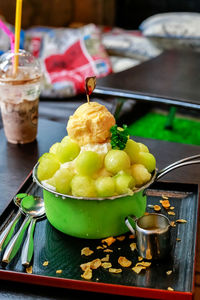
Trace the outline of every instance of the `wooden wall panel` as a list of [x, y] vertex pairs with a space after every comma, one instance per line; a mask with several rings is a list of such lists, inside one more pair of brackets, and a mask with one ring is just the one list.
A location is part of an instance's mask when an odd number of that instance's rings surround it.
[[[23, 0], [22, 23], [22, 28], [26, 29], [27, 28], [34, 25], [55, 26], [59, 27], [63, 26], [67, 26], [71, 23], [75, 22], [84, 23], [91, 23], [107, 25], [113, 25], [114, 20], [115, 8], [115, 0], [49, 0]], [[0, 0], [0, 14], [4, 16], [9, 23], [14, 24], [15, 20], [15, 10], [16, 0]]]
[[73, 18], [75, 22], [79, 22], [88, 23], [92, 22], [96, 24], [107, 25], [112, 25], [114, 24], [115, 16], [115, 0], [86, 0], [82, 1], [78, 0], [75, 0], [74, 11], [74, 18]]

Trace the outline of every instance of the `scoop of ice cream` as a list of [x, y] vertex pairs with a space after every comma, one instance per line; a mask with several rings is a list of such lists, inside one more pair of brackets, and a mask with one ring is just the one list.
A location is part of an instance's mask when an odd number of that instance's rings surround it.
[[115, 123], [115, 119], [113, 115], [108, 111], [106, 107], [96, 102], [89, 102], [91, 103], [86, 103], [82, 105], [75, 111], [74, 115], [70, 116], [67, 127], [68, 135], [80, 145], [83, 145], [97, 143], [103, 143], [107, 141], [110, 136], [110, 129]]

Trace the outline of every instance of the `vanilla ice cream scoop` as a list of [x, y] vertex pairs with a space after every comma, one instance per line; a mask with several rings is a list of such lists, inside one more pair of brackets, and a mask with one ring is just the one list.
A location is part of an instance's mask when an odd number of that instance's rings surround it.
[[67, 127], [68, 134], [70, 138], [76, 141], [80, 146], [88, 144], [101, 143], [107, 142], [111, 134], [110, 129], [115, 123], [115, 119], [113, 115], [108, 111], [106, 107], [96, 102], [90, 102], [82, 105], [78, 108], [72, 116], [70, 116]]

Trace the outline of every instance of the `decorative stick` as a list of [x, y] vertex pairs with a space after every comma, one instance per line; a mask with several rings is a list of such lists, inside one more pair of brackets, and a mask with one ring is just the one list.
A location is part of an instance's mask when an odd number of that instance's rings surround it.
[[89, 97], [92, 93], [96, 86], [96, 76], [92, 76], [94, 77], [88, 77], [85, 79], [85, 83], [86, 93], [88, 105], [90, 103], [90, 99]]

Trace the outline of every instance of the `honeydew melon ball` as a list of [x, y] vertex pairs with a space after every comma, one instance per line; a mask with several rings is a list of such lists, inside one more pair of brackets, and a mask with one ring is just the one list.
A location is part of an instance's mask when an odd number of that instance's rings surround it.
[[61, 143], [64, 143], [69, 141], [70, 139], [70, 137], [69, 136], [65, 136], [61, 141]]
[[71, 185], [72, 196], [83, 197], [96, 197], [97, 193], [96, 192], [95, 182], [94, 181], [91, 177], [82, 175], [76, 175], [72, 178]]
[[97, 153], [92, 151], [82, 151], [84, 152], [80, 153], [75, 162], [75, 167], [78, 173], [82, 175], [88, 175], [88, 176], [92, 175], [96, 172], [101, 169], [102, 165], [102, 160], [101, 156]]
[[107, 171], [112, 173], [113, 174], [117, 174], [119, 171], [129, 169], [130, 167], [130, 159], [128, 155], [125, 151], [121, 150], [110, 150], [106, 155], [105, 157], [104, 164]]
[[112, 175], [112, 173], [107, 171], [105, 167], [102, 168], [95, 173], [93, 174], [92, 178], [95, 179], [99, 178], [100, 177], [111, 177]]
[[70, 194], [71, 192], [71, 181], [74, 175], [73, 171], [69, 169], [65, 168], [61, 168], [63, 169], [59, 169], [49, 181], [49, 183], [53, 185], [56, 189], [57, 192], [64, 194]]
[[134, 180], [133, 176], [130, 175], [123, 171], [121, 171], [115, 176], [116, 190], [118, 194], [124, 194], [131, 193], [133, 188], [134, 188], [135, 184], [135, 180]]
[[139, 147], [140, 147], [140, 151], [143, 152], [149, 152], [149, 151], [148, 147], [144, 144], [142, 143], [138, 143]]
[[137, 163], [142, 164], [143, 164], [150, 173], [154, 170], [155, 170], [156, 164], [156, 160], [154, 156], [150, 153], [146, 152], [139, 152], [138, 159], [137, 158]]
[[97, 192], [97, 196], [100, 197], [109, 197], [114, 195], [115, 193], [115, 181], [113, 177], [109, 177], [108, 176], [104, 177], [99, 177], [95, 182]]
[[138, 143], [130, 139], [129, 138], [126, 144], [126, 146], [124, 150], [128, 155], [130, 157], [131, 163], [136, 163], [137, 161], [138, 156], [140, 149], [140, 147]]
[[49, 152], [50, 153], [54, 153], [55, 155], [60, 144], [59, 142], [58, 142], [54, 144], [50, 147]]
[[135, 180], [135, 183], [136, 187], [139, 187], [143, 185], [148, 182], [151, 178], [151, 175], [143, 164], [135, 164], [131, 166], [132, 170], [132, 175]]
[[60, 163], [58, 159], [54, 153], [46, 153], [42, 155], [39, 160], [39, 164], [37, 170], [37, 176], [40, 181], [45, 180], [51, 178], [54, 174], [60, 167]]
[[80, 151], [80, 146], [74, 141], [67, 137], [65, 137], [58, 146], [55, 153], [61, 163], [63, 163], [71, 161], [75, 159], [78, 155]]

